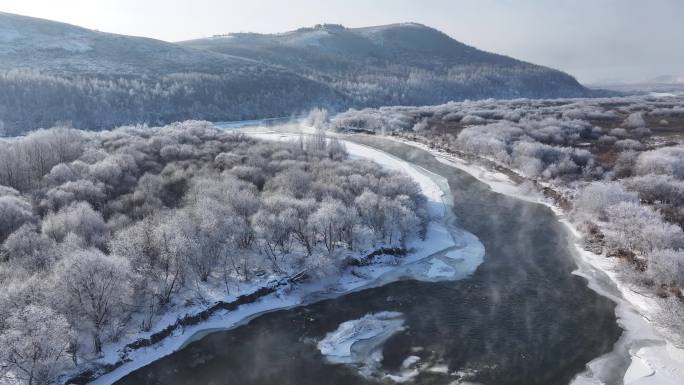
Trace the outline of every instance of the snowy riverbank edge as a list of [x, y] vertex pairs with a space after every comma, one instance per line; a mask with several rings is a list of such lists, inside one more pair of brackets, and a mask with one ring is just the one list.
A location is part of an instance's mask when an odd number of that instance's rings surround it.
[[545, 205], [555, 213], [559, 220], [567, 229], [574, 247], [573, 251], [578, 267], [573, 273], [586, 279], [589, 288], [615, 302], [618, 324], [625, 330], [612, 351], [589, 362], [585, 371], [576, 376], [571, 385], [623, 384], [628, 385], [681, 385], [684, 374], [684, 349], [676, 346], [649, 321], [649, 316], [658, 311], [659, 305], [655, 300], [633, 290], [619, 280], [616, 270], [616, 261], [583, 249], [580, 233], [567, 217], [561, 208], [542, 196], [535, 196], [523, 190], [505, 174], [465, 160], [451, 154], [430, 148], [421, 143], [394, 137], [386, 137], [386, 139], [413, 146], [429, 152], [439, 161], [464, 171], [490, 187], [492, 191], [526, 201]]
[[[461, 239], [454, 239], [444, 223], [447, 209], [447, 196], [438, 183], [433, 181], [426, 170], [422, 170], [384, 152], [365, 146], [348, 143], [347, 150], [351, 156], [372, 160], [387, 168], [405, 172], [417, 182], [428, 199], [428, 207], [434, 220], [429, 223], [425, 240], [412, 241], [407, 247], [412, 251], [396, 265], [388, 264], [371, 265], [357, 268], [353, 275], [350, 269], [333, 281], [316, 281], [282, 289], [253, 303], [241, 306], [236, 310], [217, 315], [204, 322], [186, 328], [179, 333], [175, 333], [154, 346], [138, 349], [129, 353], [127, 357], [129, 361], [89, 383], [96, 385], [106, 385], [111, 384], [132, 372], [180, 349], [190, 342], [212, 331], [235, 328], [264, 313], [301, 306], [316, 300], [336, 297], [366, 288], [383, 285], [399, 277], [395, 272], [407, 266], [415, 264], [447, 249], [452, 249], [451, 254], [463, 251], [462, 256], [466, 261], [461, 266], [468, 271], [460, 271], [459, 279], [472, 273], [482, 261], [484, 250], [475, 236], [463, 231]], [[105, 356], [96, 362], [100, 364], [112, 364], [119, 360], [120, 344], [111, 344], [105, 351]], [[164, 319], [172, 320], [187, 313], [189, 309], [181, 309], [165, 315]], [[284, 140], [283, 136], [274, 137], [267, 135], [257, 135], [265, 139]], [[165, 325], [156, 325], [155, 330], [165, 327]], [[142, 338], [150, 333], [141, 333]]]

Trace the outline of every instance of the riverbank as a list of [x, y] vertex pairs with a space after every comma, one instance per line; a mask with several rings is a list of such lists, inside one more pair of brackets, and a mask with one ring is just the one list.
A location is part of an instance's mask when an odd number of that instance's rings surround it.
[[[464, 278], [473, 272], [482, 261], [485, 249], [472, 234], [453, 228], [450, 222], [448, 206], [450, 195], [443, 189], [446, 183], [439, 181], [439, 176], [430, 174], [399, 159], [369, 147], [351, 144], [347, 148], [350, 156], [372, 160], [387, 168], [405, 172], [417, 182], [427, 199], [432, 220], [429, 224], [425, 240], [413, 240], [406, 246], [411, 252], [404, 257], [379, 256], [376, 264], [351, 267], [338, 277], [295, 285], [286, 285], [254, 302], [241, 306], [234, 310], [217, 314], [198, 324], [183, 328], [153, 345], [126, 352], [127, 361], [110, 372], [95, 379], [91, 384], [110, 384], [135, 370], [184, 347], [187, 343], [204, 335], [209, 331], [230, 329], [239, 326], [264, 313], [295, 307], [325, 298], [335, 297], [407, 277], [419, 280], [450, 280]], [[105, 357], [97, 363], [107, 365], [120, 360], [123, 348], [109, 345]], [[172, 314], [166, 314], [165, 319], [175, 320], [184, 309]], [[269, 135], [265, 139], [283, 140], [281, 136]]]
[[615, 312], [620, 326], [624, 331], [612, 352], [597, 358], [588, 363], [586, 371], [578, 375], [573, 381], [572, 385], [607, 384], [644, 385], [648, 384], [669, 385], [681, 384], [681, 380], [684, 376], [684, 349], [677, 347], [671, 339], [650, 320], [662, 310], [662, 305], [655, 298], [635, 291], [619, 279], [617, 261], [585, 250], [581, 241], [581, 235], [566, 216], [564, 211], [556, 201], [551, 201], [542, 194], [532, 192], [529, 186], [516, 182], [508, 175], [500, 170], [495, 170], [439, 150], [435, 150], [424, 144], [395, 137], [386, 137], [388, 139], [416, 147], [429, 152], [439, 161], [454, 167], [467, 173], [489, 186], [493, 191], [530, 202], [542, 204], [550, 207], [567, 230], [578, 267], [573, 273], [586, 279], [591, 289], [616, 303]]

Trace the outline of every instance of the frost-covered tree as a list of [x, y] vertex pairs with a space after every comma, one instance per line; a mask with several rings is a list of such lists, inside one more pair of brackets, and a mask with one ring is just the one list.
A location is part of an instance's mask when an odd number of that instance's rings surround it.
[[123, 229], [115, 234], [110, 245], [112, 253], [126, 258], [131, 264], [132, 269], [141, 277], [144, 291], [155, 299], [160, 307], [169, 303], [173, 295], [179, 290], [183, 283], [185, 274], [183, 261], [178, 249], [175, 237], [177, 231], [173, 222], [169, 220], [168, 215], [162, 214], [158, 216], [148, 217], [130, 226]]
[[675, 285], [680, 287], [684, 287], [684, 251], [672, 249], [656, 249], [649, 255], [648, 262], [647, 272], [651, 278], [659, 284], [668, 285]]
[[171, 221], [176, 227], [172, 240], [174, 247], [182, 257], [186, 265], [193, 274], [194, 278], [202, 282], [206, 282], [211, 274], [217, 266], [222, 257], [232, 245], [230, 236], [232, 223], [229, 218], [233, 215], [227, 206], [208, 197], [200, 197], [197, 201], [176, 212]]
[[325, 129], [330, 120], [327, 109], [315, 108], [309, 111], [309, 113], [306, 120], [307, 124], [315, 128], [320, 129]]
[[76, 180], [78, 177], [77, 173], [68, 165], [65, 163], [59, 163], [53, 167], [50, 171], [44, 178], [52, 184], [59, 185], [67, 182]]
[[639, 175], [654, 174], [658, 174], [671, 175], [679, 179], [684, 179], [684, 146], [676, 146], [672, 147], [665, 147], [654, 150], [644, 152], [640, 154], [636, 162], [635, 169]]
[[337, 200], [329, 199], [323, 201], [317, 210], [311, 214], [310, 219], [311, 224], [316, 230], [328, 254], [332, 255], [340, 244], [342, 242], [346, 243], [347, 247], [352, 248], [354, 243], [354, 228], [356, 225], [356, 219], [358, 215], [355, 209], [345, 206], [344, 203]]
[[659, 203], [657, 202], [680, 206], [684, 205], [684, 180], [677, 179], [669, 175], [655, 174], [649, 174], [625, 179], [622, 183], [631, 190], [636, 191], [642, 201], [650, 204]]
[[637, 194], [627, 191], [619, 182], [592, 182], [580, 190], [575, 199], [574, 209], [577, 214], [583, 215], [602, 220], [606, 220], [606, 213], [609, 208], [622, 202], [638, 202], [638, 198]]
[[11, 315], [6, 321], [5, 331], [0, 331], [0, 362], [7, 366], [3, 369], [11, 371], [12, 377], [29, 385], [46, 385], [54, 381], [69, 364], [68, 351], [71, 342], [74, 337], [74, 332], [64, 316], [45, 306], [29, 305]]
[[635, 128], [643, 127], [647, 124], [646, 123], [643, 117], [643, 113], [641, 112], [634, 112], [629, 115], [625, 120], [624, 124], [626, 127]]
[[34, 224], [25, 224], [9, 236], [2, 246], [6, 252], [9, 263], [15, 266], [19, 266], [24, 269], [33, 273], [47, 270], [54, 262], [58, 257], [58, 251], [54, 242], [44, 235], [38, 232]]
[[31, 204], [22, 198], [14, 195], [5, 195], [0, 197], [0, 241], [4, 241], [10, 234], [24, 224], [33, 220], [33, 216]]
[[421, 220], [411, 206], [410, 198], [407, 196], [399, 196], [392, 200], [385, 199], [382, 205], [384, 213], [386, 234], [390, 244], [397, 241], [401, 246], [405, 246], [408, 239], [415, 237], [420, 233], [420, 226]]
[[614, 165], [613, 169], [616, 176], [622, 178], [631, 176], [633, 174], [636, 163], [639, 156], [638, 152], [631, 150], [627, 150], [619, 153]]
[[109, 237], [109, 230], [100, 213], [96, 211], [86, 202], [78, 202], [66, 207], [55, 213], [50, 214], [46, 216], [43, 222], [42, 229], [43, 233], [57, 242], [63, 242], [69, 233], [77, 236], [83, 243], [84, 247], [104, 247]]
[[386, 220], [383, 199], [375, 193], [369, 190], [364, 190], [354, 201], [363, 224], [369, 228], [378, 236], [382, 239], [384, 239], [386, 235]]
[[82, 136], [79, 131], [63, 128], [54, 128], [50, 130], [38, 130], [31, 133], [21, 140], [0, 143], [0, 184], [11, 186], [20, 190], [32, 189], [57, 164], [75, 160], [80, 154], [83, 144]]
[[108, 256], [97, 250], [91, 249], [77, 251], [61, 260], [57, 265], [54, 273], [55, 289], [53, 300], [62, 311], [70, 317], [70, 322], [77, 330], [88, 333], [91, 337], [94, 352], [98, 354], [102, 352], [103, 339], [115, 337], [127, 320], [132, 304], [133, 289], [135, 277], [128, 261], [121, 257], [112, 255]]
[[652, 209], [634, 202], [623, 201], [607, 208], [606, 212], [609, 225], [606, 237], [607, 242], [615, 247], [633, 251], [645, 255], [657, 249], [678, 248], [684, 247], [684, 234], [678, 226], [664, 222], [659, 214]]
[[84, 179], [78, 179], [80, 180], [68, 181], [56, 187], [52, 188], [46, 192], [45, 197], [41, 203], [41, 207], [45, 210], [58, 211], [62, 208], [70, 205], [70, 204], [84, 201], [88, 203], [93, 207], [102, 207], [106, 196], [104, 184]]
[[283, 271], [282, 264], [279, 257], [290, 254], [293, 241], [292, 233], [295, 225], [293, 219], [294, 211], [288, 208], [283, 209], [265, 204], [255, 215], [253, 221], [257, 235], [260, 240], [262, 252], [271, 260], [273, 267], [276, 271]]

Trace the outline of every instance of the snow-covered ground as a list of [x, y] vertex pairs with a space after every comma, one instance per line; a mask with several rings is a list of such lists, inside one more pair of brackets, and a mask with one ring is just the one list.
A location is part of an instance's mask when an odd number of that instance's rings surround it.
[[[354, 268], [333, 279], [310, 282], [291, 289], [285, 288], [252, 304], [241, 306], [236, 310], [219, 314], [200, 324], [188, 327], [167, 338], [151, 347], [139, 349], [129, 353], [129, 361], [113, 371], [98, 378], [90, 384], [102, 385], [111, 384], [131, 372], [170, 354], [211, 331], [230, 329], [247, 322], [257, 316], [267, 312], [299, 306], [316, 300], [338, 296], [366, 288], [379, 286], [397, 279], [410, 278], [433, 281], [461, 279], [473, 273], [483, 260], [484, 247], [474, 235], [453, 227], [450, 218], [448, 185], [444, 179], [381, 151], [349, 142], [345, 142], [349, 156], [372, 160], [389, 169], [405, 172], [417, 182], [428, 200], [428, 208], [433, 219], [428, 225], [425, 240], [413, 240], [406, 246], [413, 251], [401, 259], [388, 258], [386, 263]], [[152, 332], [160, 330], [172, 323], [180, 316], [202, 309], [183, 309], [166, 314]], [[119, 358], [119, 352], [123, 344], [109, 344], [105, 350], [105, 354], [99, 363], [115, 363]], [[268, 140], [286, 140], [297, 139], [298, 135], [287, 135], [272, 133], [247, 133]], [[232, 293], [233, 297], [256, 290], [256, 286], [242, 285], [239, 292]], [[136, 337], [146, 337], [150, 333], [143, 333]]]
[[429, 151], [440, 161], [466, 172], [489, 186], [493, 191], [520, 199], [549, 206], [567, 228], [574, 245], [578, 269], [572, 273], [586, 278], [591, 289], [615, 302], [618, 321], [624, 331], [613, 351], [595, 359], [587, 364], [587, 370], [576, 377], [571, 385], [591, 385], [621, 383], [625, 385], [684, 385], [684, 349], [677, 347], [647, 319], [659, 311], [660, 306], [655, 299], [634, 291], [618, 279], [616, 260], [612, 259], [584, 250], [579, 232], [564, 214], [561, 209], [540, 195], [531, 194], [504, 174], [464, 160], [457, 157], [428, 147], [420, 143], [394, 138], [388, 138]]

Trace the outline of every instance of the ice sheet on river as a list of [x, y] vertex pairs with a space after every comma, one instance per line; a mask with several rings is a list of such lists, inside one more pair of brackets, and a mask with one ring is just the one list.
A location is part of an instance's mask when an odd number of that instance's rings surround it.
[[470, 276], [483, 261], [485, 251], [484, 247], [477, 237], [470, 233], [463, 231], [460, 235], [454, 238], [455, 245], [443, 250], [437, 252], [425, 258], [398, 266], [377, 278], [376, 283], [382, 284], [391, 282], [402, 279], [412, 279], [425, 282], [431, 282], [459, 280]]
[[356, 366], [361, 374], [368, 377], [380, 375], [382, 357], [382, 345], [393, 335], [401, 331], [405, 330], [403, 314], [399, 312], [389, 311], [368, 314], [359, 319], [347, 321], [340, 324], [337, 329], [327, 334], [317, 345], [318, 349], [328, 362], [335, 364], [348, 364]]
[[401, 312], [385, 311], [381, 312], [368, 314], [359, 319], [347, 321], [340, 324], [336, 330], [327, 334], [324, 339], [318, 342], [317, 347], [330, 363], [363, 363], [390, 337], [394, 334], [405, 329]]

